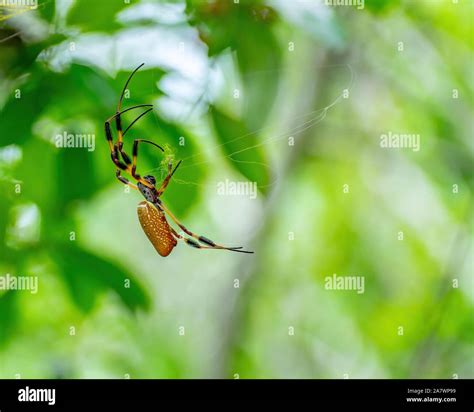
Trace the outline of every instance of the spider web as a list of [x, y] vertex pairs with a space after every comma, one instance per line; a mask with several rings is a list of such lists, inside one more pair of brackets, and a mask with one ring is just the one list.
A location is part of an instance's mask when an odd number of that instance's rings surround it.
[[[340, 94], [326, 106], [295, 116], [290, 117], [284, 120], [288, 124], [293, 124], [293, 126], [264, 138], [253, 145], [254, 141], [246, 147], [225, 155], [222, 149], [226, 146], [245, 139], [249, 139], [256, 135], [264, 135], [266, 131], [275, 127], [274, 125], [267, 125], [260, 128], [238, 136], [228, 141], [211, 146], [198, 151], [189, 156], [181, 158], [182, 162], [180, 170], [195, 166], [207, 164], [213, 162], [210, 154], [218, 152], [222, 158], [226, 158], [231, 162], [246, 164], [259, 165], [268, 170], [271, 177], [271, 182], [263, 185], [258, 185], [259, 189], [273, 187], [278, 182], [279, 177], [274, 168], [269, 163], [264, 162], [241, 160], [235, 158], [236, 155], [247, 151], [268, 145], [273, 142], [293, 137], [295, 145], [299, 135], [314, 127], [325, 119], [329, 111], [335, 106], [340, 103], [344, 96], [345, 91], [350, 92], [355, 77], [354, 72], [350, 64], [334, 64], [332, 65], [320, 66], [317, 68], [346, 68], [350, 74], [350, 78], [347, 87], [343, 88]], [[193, 185], [201, 187], [210, 187], [215, 185], [212, 183], [201, 183], [194, 181], [180, 179], [177, 175], [173, 176], [174, 184]], [[158, 167], [150, 170], [146, 173], [160, 172], [162, 175], [166, 174], [164, 167]], [[289, 69], [281, 69], [275, 71], [282, 72], [295, 72], [295, 70]], [[204, 159], [195, 161], [192, 159], [203, 157], [205, 154]], [[259, 71], [258, 73], [264, 74], [272, 71]], [[251, 75], [256, 73], [249, 73], [245, 76]], [[203, 96], [200, 97], [196, 104], [200, 101]], [[194, 109], [194, 107], [188, 115], [189, 116]], [[155, 114], [155, 120], [158, 121]]]

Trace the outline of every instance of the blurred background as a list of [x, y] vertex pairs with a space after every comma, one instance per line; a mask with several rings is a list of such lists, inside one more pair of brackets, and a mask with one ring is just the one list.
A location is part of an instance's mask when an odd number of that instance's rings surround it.
[[[472, 0], [372, 0], [345, 2], [314, 0], [190, 0], [186, 1], [116, 0], [12, 0], [0, 4], [0, 276], [37, 278], [37, 290], [0, 290], [0, 378], [474, 378], [474, 295], [472, 248], [473, 82]], [[167, 159], [183, 160], [162, 200], [191, 230], [226, 245], [242, 246], [255, 251], [254, 255], [191, 248], [180, 243], [168, 258], [159, 257], [140, 227], [135, 210], [142, 196], [118, 182], [103, 131], [105, 119], [114, 114], [126, 78], [140, 63], [145, 63], [125, 91], [124, 106], [152, 103], [155, 108], [126, 134], [125, 149], [130, 154], [132, 139], [146, 138], [166, 147], [166, 157], [151, 146], [140, 147], [138, 172], [164, 178]], [[363, 291], [328, 288], [332, 275], [364, 279]], [[395, 139], [389, 148], [382, 141], [388, 134], [416, 136], [398, 147]], [[257, 192], [233, 191], [238, 182], [256, 183]], [[141, 112], [136, 109], [123, 116], [125, 128]]]

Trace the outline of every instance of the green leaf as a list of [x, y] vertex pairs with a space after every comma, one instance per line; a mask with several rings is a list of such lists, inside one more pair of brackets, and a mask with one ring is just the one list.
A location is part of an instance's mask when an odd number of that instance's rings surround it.
[[219, 1], [211, 3], [187, 0], [187, 10], [191, 23], [198, 27], [201, 39], [207, 44], [209, 57], [220, 53], [229, 48], [236, 51], [238, 66], [242, 76], [244, 89], [244, 113], [243, 117], [250, 131], [256, 131], [263, 125], [272, 107], [277, 94], [281, 64], [281, 47], [272, 30], [274, 24], [277, 20], [278, 16], [275, 10], [259, 1], [242, 1], [238, 4], [226, 1]]
[[12, 333], [17, 322], [18, 318], [19, 309], [17, 306], [17, 296], [15, 295], [15, 291], [10, 290], [0, 295], [0, 344], [4, 344]]
[[[256, 131], [261, 128], [264, 124], [272, 107], [277, 95], [280, 75], [281, 61], [281, 53], [279, 44], [270, 28], [262, 23], [248, 22], [243, 28], [243, 32], [239, 39], [237, 50], [237, 61], [242, 75], [244, 88], [244, 112], [243, 117], [250, 131]], [[258, 42], [254, 41], [258, 38]]]
[[[51, 252], [63, 278], [68, 286], [71, 296], [76, 305], [85, 313], [89, 312], [93, 307], [98, 297], [102, 294], [110, 290], [115, 291], [125, 305], [131, 310], [143, 309], [147, 310], [150, 306], [149, 296], [137, 280], [122, 268], [76, 246], [70, 245], [60, 244], [51, 249]], [[130, 288], [125, 287], [127, 278], [130, 282]]]
[[[166, 136], [166, 140], [170, 142], [173, 149], [175, 158], [174, 165], [180, 160], [184, 160], [173, 177], [163, 197], [164, 201], [172, 207], [175, 214], [181, 218], [197, 203], [200, 194], [199, 185], [204, 179], [205, 171], [201, 164], [203, 160], [202, 156], [198, 152], [198, 146], [196, 146], [192, 137], [184, 130], [178, 126], [160, 119], [159, 127], [160, 133], [160, 138]], [[178, 181], [191, 184], [179, 184]], [[179, 145], [180, 140], [184, 143]]]
[[38, 55], [44, 50], [63, 41], [66, 37], [61, 34], [53, 34], [41, 41], [32, 43], [24, 41], [17, 31], [8, 28], [0, 29], [0, 39], [1, 43], [0, 52], [0, 67], [2, 74], [12, 79], [16, 78], [23, 75], [35, 66]]
[[40, 16], [45, 20], [49, 22], [53, 21], [52, 20], [55, 15], [56, 5], [56, 1], [54, 0], [47, 0], [45, 1], [38, 2], [38, 5], [37, 10]]
[[9, 260], [10, 256], [7, 255], [7, 251], [5, 243], [9, 212], [13, 202], [10, 198], [10, 196], [6, 196], [7, 191], [13, 194], [14, 190], [13, 183], [4, 181], [0, 179], [0, 192], [2, 195], [0, 203], [0, 216], [3, 216], [0, 220], [0, 261], [4, 263]]
[[[166, 72], [161, 69], [153, 67], [151, 68], [147, 66], [145, 61], [145, 65], [136, 72], [129, 84], [127, 88], [128, 93], [124, 97], [122, 107], [131, 106], [135, 104], [153, 103], [151, 101], [164, 94], [158, 87], [158, 83]], [[132, 71], [119, 71], [113, 82], [116, 95], [115, 105], [111, 108], [114, 112], [124, 86], [128, 79]]]
[[109, 0], [97, 2], [96, 0], [75, 0], [67, 16], [67, 23], [72, 26], [78, 26], [84, 31], [91, 31], [112, 32], [121, 27], [121, 26], [116, 19], [116, 14], [126, 7], [137, 2], [133, 0], [126, 2], [123, 0]]
[[37, 204], [41, 210], [50, 213], [55, 209], [57, 191], [56, 180], [56, 153], [57, 149], [51, 144], [43, 140], [37, 139], [30, 139], [23, 147], [23, 156], [22, 161], [18, 168], [17, 178], [21, 183], [21, 200], [31, 201]]
[[[77, 200], [83, 200], [93, 196], [97, 188], [93, 158], [93, 153], [84, 148], [60, 148], [57, 156], [56, 167], [56, 175], [57, 195], [58, 203], [62, 206], [66, 207], [71, 202]], [[70, 133], [76, 134], [76, 130], [69, 130]], [[85, 134], [85, 131], [78, 131], [79, 134]]]
[[386, 12], [390, 9], [392, 8], [399, 7], [400, 5], [400, 0], [373, 0], [365, 2], [365, 8], [371, 12], [375, 14], [378, 14]]
[[[31, 130], [34, 123], [45, 110], [54, 114], [57, 120], [85, 114], [97, 114], [99, 109], [107, 107], [113, 111], [114, 94], [108, 80], [89, 67], [73, 64], [66, 73], [54, 73], [45, 69], [40, 65], [36, 65], [34, 69], [29, 76], [28, 81], [18, 87], [20, 95], [17, 97], [13, 91], [0, 114], [0, 145], [21, 144], [32, 136]], [[56, 102], [61, 104], [51, 104]]]
[[0, 145], [21, 144], [31, 136], [31, 128], [38, 115], [45, 106], [49, 104], [51, 98], [50, 94], [41, 95], [38, 89], [38, 83], [33, 80], [18, 88], [21, 95], [16, 99], [13, 92], [0, 114]]
[[239, 172], [249, 180], [253, 182], [257, 182], [257, 186], [262, 193], [266, 193], [269, 180], [269, 174], [265, 156], [261, 146], [258, 146], [259, 142], [256, 134], [249, 132], [243, 121], [232, 118], [214, 107], [210, 107], [210, 113], [212, 122], [222, 149], [229, 159], [230, 164]]
[[[112, 86], [110, 78], [100, 70], [78, 64], [72, 64], [66, 72], [60, 73], [47, 72], [42, 78], [41, 83], [46, 85], [47, 89], [43, 90], [41, 86], [37, 93], [48, 93], [53, 96], [55, 102], [61, 102], [61, 104], [49, 105], [47, 114], [54, 113], [56, 120], [63, 120], [72, 117], [90, 116], [91, 120], [95, 118], [100, 119], [103, 127], [104, 117], [105, 112], [107, 116], [115, 112], [116, 96]], [[39, 72], [36, 76], [41, 75]]]

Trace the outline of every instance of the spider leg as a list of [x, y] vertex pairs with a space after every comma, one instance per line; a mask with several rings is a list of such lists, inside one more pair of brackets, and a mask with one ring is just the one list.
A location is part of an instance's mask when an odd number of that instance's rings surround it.
[[151, 107], [142, 113], [130, 123], [126, 129], [123, 133], [122, 137], [125, 136], [125, 135], [132, 126], [139, 120], [148, 113], [154, 109]]
[[204, 246], [195, 241], [193, 238], [189, 238], [181, 235], [177, 233], [174, 229], [170, 227], [172, 233], [178, 240], [182, 240], [187, 244], [192, 247], [199, 249], [222, 249], [227, 250], [244, 253], [252, 253], [254, 252], [247, 251], [237, 250], [241, 248], [230, 248], [213, 246]]
[[[134, 167], [136, 163], [136, 155], [135, 160], [133, 165], [128, 156], [124, 152], [120, 152], [117, 144], [113, 144], [113, 151], [111, 157], [116, 166], [117, 166], [118, 170], [122, 170], [128, 173], [135, 179], [143, 184], [148, 187], [153, 188], [153, 186], [146, 180], [138, 174], [135, 171]], [[126, 163], [121, 162], [119, 159], [119, 153], [122, 153], [122, 157], [123, 157]], [[128, 180], [116, 174], [117, 178], [124, 183], [126, 183], [122, 179]]]
[[[141, 107], [148, 107], [153, 105], [137, 105], [116, 113], [116, 114], [105, 121], [105, 131], [108, 143], [111, 150], [111, 156], [112, 160], [118, 169], [125, 171], [128, 173], [138, 181], [147, 186], [152, 187], [149, 182], [148, 182], [135, 172], [136, 168], [136, 158], [138, 147], [137, 141], [134, 141], [133, 154], [133, 162], [123, 149], [123, 142], [122, 138], [125, 133], [122, 133], [120, 115], [130, 110]], [[118, 137], [118, 142], [114, 144], [113, 142], [113, 138], [110, 126], [110, 121], [115, 117]], [[125, 132], [129, 130], [132, 125], [143, 116], [153, 109], [150, 108], [137, 117], [126, 130]], [[154, 145], [164, 152], [164, 149], [160, 146], [150, 141], [138, 139], [138, 143], [142, 141]], [[119, 160], [121, 155], [123, 161]]]
[[[163, 205], [163, 203], [159, 203], [159, 206], [185, 233], [192, 238], [187, 238], [179, 234], [173, 229], [171, 228], [174, 235], [183, 240], [189, 245], [196, 248], [201, 249], [223, 249], [242, 253], [246, 253], [250, 254], [255, 253], [251, 251], [239, 250], [243, 247], [227, 247], [216, 243], [206, 237], [195, 234], [188, 229], [170, 212], [168, 208]], [[195, 241], [196, 238], [200, 243]], [[199, 244], [201, 243], [206, 246]]]
[[[127, 131], [141, 118], [152, 110], [153, 105], [147, 104], [138, 105], [122, 110], [121, 107], [125, 92], [131, 80], [135, 74], [145, 63], [142, 63], [130, 74], [122, 90], [117, 107], [116, 113], [105, 121], [105, 129], [106, 135], [111, 152], [111, 156], [118, 169], [123, 170], [130, 174], [138, 181], [148, 187], [152, 188], [153, 186], [139, 175], [136, 172], [136, 155], [138, 144], [134, 144], [133, 162], [123, 149], [123, 138]], [[127, 128], [124, 133], [122, 129], [121, 115], [128, 111], [140, 107], [149, 107], [146, 111], [140, 114]], [[115, 118], [117, 137], [117, 143], [113, 144], [113, 137], [111, 132], [110, 121]], [[163, 151], [161, 147], [155, 144], [157, 146]], [[119, 153], [123, 161], [120, 160]]]
[[[144, 107], [152, 107], [152, 105], [150, 104], [142, 104], [134, 106], [128, 108], [121, 111], [117, 111], [116, 113], [105, 121], [105, 132], [106, 136], [111, 152], [113, 152], [113, 146], [114, 146], [112, 133], [111, 130], [110, 124], [113, 119], [119, 117], [124, 113], [137, 108]], [[122, 138], [124, 136], [121, 132], [121, 121], [119, 120], [120, 133], [118, 133], [119, 135], [119, 139], [121, 142], [120, 134]]]
[[172, 168], [172, 164], [170, 161], [168, 164], [168, 173], [158, 190], [158, 196], [161, 196], [165, 190], [169, 183], [172, 177], [182, 161], [180, 160], [177, 164], [173, 170]]
[[[133, 164], [128, 155], [123, 150], [123, 137], [133, 124], [146, 114], [152, 110], [153, 105], [147, 104], [138, 105], [122, 110], [121, 107], [125, 92], [131, 80], [135, 74], [144, 64], [144, 62], [137, 67], [133, 71], [128, 78], [122, 90], [118, 103], [116, 113], [105, 121], [105, 131], [111, 154], [112, 159], [118, 169], [123, 170], [132, 175], [137, 180], [146, 186], [152, 188], [152, 185], [135, 173], [136, 165], [136, 155]], [[150, 108], [140, 115], [129, 125], [124, 133], [122, 129], [121, 115], [128, 111], [139, 107], [148, 107]], [[110, 123], [115, 117], [116, 129], [118, 138], [116, 144], [113, 143], [113, 137], [111, 132]], [[119, 159], [119, 153], [122, 158], [123, 162]], [[137, 150], [134, 145], [134, 153]]]
[[121, 171], [122, 170], [118, 169], [116, 171], [116, 176], [118, 180], [124, 184], [129, 186], [136, 190], [138, 190], [138, 187], [130, 182], [129, 180], [122, 176], [121, 175]]
[[[143, 139], [137, 139], [133, 141], [132, 158], [130, 169], [130, 172], [132, 176], [136, 179], [140, 181], [144, 180], [140, 175], [136, 173], [138, 151], [138, 147], [140, 143], [147, 143], [152, 145], [158, 148], [163, 152], [165, 152], [163, 148], [157, 144], [151, 141]], [[147, 181], [147, 186], [149, 186], [149, 184]]]
[[[123, 143], [122, 138], [123, 136], [121, 126], [120, 115], [130, 110], [142, 107], [149, 107], [153, 105], [145, 104], [143, 105], [138, 105], [119, 111], [114, 115], [107, 119], [105, 123], [105, 132], [106, 136], [111, 152], [111, 156], [112, 160], [118, 169], [125, 171], [133, 176], [131, 168], [131, 161], [129, 157], [122, 149]], [[116, 120], [118, 138], [118, 142], [114, 144], [110, 124], [111, 120], [115, 118]], [[150, 186], [149, 182], [143, 179], [138, 176], [137, 180], [138, 180], [146, 186]], [[120, 159], [120, 154], [123, 160], [122, 162]], [[135, 120], [135, 121], [139, 119], [143, 114]], [[144, 112], [147, 113], [150, 109]]]
[[120, 111], [123, 98], [128, 85], [131, 80], [137, 71], [143, 66], [144, 66], [144, 63], [142, 63], [136, 68], [134, 70], [130, 75], [127, 80], [124, 86], [118, 103], [117, 110], [118, 111]]
[[[121, 95], [118, 102], [117, 109], [115, 117], [118, 136], [118, 142], [119, 150], [121, 151], [123, 144], [123, 140], [122, 142], [123, 136], [121, 122], [120, 114], [124, 112], [125, 111], [121, 111], [121, 107], [125, 92], [127, 88], [129, 83], [135, 74], [144, 64], [145, 63], [142, 63], [136, 68], [134, 70], [130, 75], [127, 80], [122, 90]], [[125, 158], [124, 161], [126, 162]]]
[[[122, 130], [120, 112], [117, 112], [115, 119], [116, 119], [116, 125], [118, 137], [118, 145], [119, 151], [125, 163], [130, 164], [130, 160], [126, 153], [123, 150], [123, 138], [130, 128], [139, 120], [148, 113], [153, 110], [153, 107], [150, 107], [131, 122], [124, 132]], [[164, 151], [161, 147], [151, 142], [148, 142], [155, 145], [159, 147], [163, 151]]]

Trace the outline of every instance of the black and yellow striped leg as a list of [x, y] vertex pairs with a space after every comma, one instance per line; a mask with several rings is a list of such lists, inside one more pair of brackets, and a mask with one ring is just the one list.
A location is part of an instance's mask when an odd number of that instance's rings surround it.
[[[153, 144], [163, 150], [161, 147], [152, 142], [145, 140], [135, 140], [133, 150], [133, 162], [124, 151], [120, 152], [117, 143], [112, 145], [112, 149], [111, 156], [112, 160], [118, 169], [122, 170], [128, 173], [138, 181], [139, 181], [146, 186], [153, 187], [152, 185], [138, 174], [136, 172], [136, 163], [137, 147], [139, 142], [141, 141]], [[119, 153], [123, 154], [122, 155], [123, 163], [119, 158]]]
[[[113, 151], [114, 143], [110, 125], [111, 121], [115, 118], [120, 118], [121, 115], [127, 112], [138, 108], [145, 107], [151, 108], [154, 106], [150, 104], [139, 104], [141, 105], [136, 105], [125, 109], [121, 111], [118, 111], [112, 116], [105, 121], [105, 132], [106, 136], [111, 152]], [[121, 149], [123, 136], [122, 131], [118, 132], [118, 140], [121, 142], [120, 147], [120, 151]], [[121, 120], [118, 120], [118, 124], [121, 131]], [[143, 114], [136, 119], [133, 123], [139, 119]], [[152, 109], [148, 109], [145, 113], [146, 113]]]
[[172, 227], [171, 230], [173, 234], [178, 240], [182, 240], [187, 244], [192, 247], [199, 249], [222, 249], [236, 252], [247, 253], [251, 254], [252, 252], [248, 251], [238, 250], [240, 248], [234, 248], [218, 247], [217, 245], [213, 246], [204, 246], [192, 238], [189, 238], [178, 234]]
[[170, 227], [171, 230], [173, 235], [179, 240], [182, 240], [190, 246], [195, 248], [202, 249], [213, 249], [213, 247], [207, 246], [203, 246], [194, 240], [194, 239], [183, 236], [178, 233], [172, 228]]
[[143, 139], [137, 139], [133, 141], [132, 158], [130, 169], [130, 172], [132, 176], [136, 179], [141, 181], [144, 180], [140, 175], [136, 173], [137, 162], [138, 150], [139, 143], [147, 143], [152, 145], [158, 148], [163, 152], [165, 152], [163, 148], [157, 144], [151, 141]]
[[115, 165], [121, 170], [129, 172], [129, 168], [128, 165], [119, 160], [119, 151], [117, 145], [118, 144], [113, 144], [111, 156], [111, 158]]
[[172, 164], [170, 161], [168, 164], [168, 174], [163, 181], [159, 189], [158, 190], [158, 196], [161, 196], [165, 190], [169, 183], [172, 177], [181, 163], [182, 161], [180, 160], [173, 170], [172, 168]]
[[137, 121], [152, 110], [152, 107], [142, 113], [135, 119], [131, 123], [123, 133], [122, 128], [120, 113], [116, 113], [116, 125], [118, 137], [118, 147], [121, 155], [124, 161], [128, 165], [132, 164], [131, 173], [132, 171], [132, 176], [138, 179], [141, 177], [137, 174], [138, 178], [134, 175], [136, 167], [136, 158], [138, 147], [138, 142], [146, 142], [156, 146], [161, 150], [164, 151], [160, 146], [150, 141], [142, 139], [138, 139], [134, 141], [133, 151], [132, 156], [134, 158], [133, 165], [127, 154], [123, 150], [123, 137]]
[[[105, 123], [105, 132], [107, 141], [111, 152], [111, 156], [112, 160], [117, 167], [118, 168], [131, 174], [131, 161], [127, 154], [122, 150], [123, 144], [123, 134], [122, 132], [120, 116], [124, 113], [131, 110], [142, 107], [152, 107], [152, 105], [146, 104], [138, 105], [119, 111], [114, 115], [107, 119]], [[117, 131], [118, 137], [118, 142], [114, 144], [113, 137], [110, 125], [111, 120], [115, 118], [116, 120]], [[148, 186], [150, 185], [145, 179], [139, 179], [142, 183]], [[123, 161], [120, 160], [120, 156], [122, 157]], [[152, 109], [148, 109], [145, 113], [150, 110]], [[140, 118], [143, 114], [138, 117]]]
[[[178, 234], [172, 228], [172, 230], [178, 237], [178, 238], [183, 240], [189, 245], [196, 248], [201, 249], [223, 249], [243, 253], [250, 253], [248, 254], [255, 253], [251, 251], [239, 250], [243, 247], [228, 247], [217, 244], [211, 240], [206, 237], [195, 234], [185, 227], [169, 210], [161, 201], [158, 207], [162, 210], [188, 235], [192, 238], [187, 238]], [[207, 246], [203, 246], [193, 239], [197, 239], [198, 241]]]
[[131, 161], [129, 157], [123, 150], [123, 133], [121, 119], [121, 114], [122, 113], [118, 112], [115, 114], [115, 118], [117, 134], [118, 138], [117, 139], [117, 144], [118, 150], [123, 160], [127, 166], [129, 168], [131, 164]]
[[126, 185], [130, 186], [131, 187], [136, 190], [138, 190], [138, 187], [130, 182], [129, 180], [122, 176], [121, 175], [121, 171], [122, 170], [118, 169], [116, 171], [116, 176], [118, 180]]
[[111, 153], [111, 158], [114, 163], [117, 167], [119, 169], [123, 170], [127, 170], [127, 165], [120, 161], [119, 157], [119, 153], [117, 145], [113, 143], [113, 138], [110, 127], [110, 124], [107, 120], [105, 123], [105, 132], [107, 140]]

